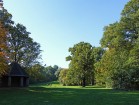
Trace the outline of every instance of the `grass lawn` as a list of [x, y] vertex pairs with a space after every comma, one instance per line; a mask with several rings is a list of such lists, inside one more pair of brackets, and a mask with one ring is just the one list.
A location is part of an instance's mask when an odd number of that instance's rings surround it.
[[84, 88], [75, 86], [65, 86], [65, 87], [58, 84], [56, 83], [58, 82], [54, 82], [50, 84], [42, 84], [31, 86], [27, 88], [12, 88], [0, 89], [0, 105], [139, 105], [139, 91], [121, 91], [109, 89], [102, 88], [96, 87], [88, 87]]

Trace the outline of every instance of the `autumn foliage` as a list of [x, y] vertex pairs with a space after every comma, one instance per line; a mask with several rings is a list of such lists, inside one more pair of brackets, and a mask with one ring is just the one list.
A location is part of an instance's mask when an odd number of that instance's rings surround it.
[[6, 59], [6, 55], [5, 50], [7, 49], [6, 40], [6, 30], [1, 23], [0, 21], [0, 76], [5, 73], [6, 73], [7, 67]]

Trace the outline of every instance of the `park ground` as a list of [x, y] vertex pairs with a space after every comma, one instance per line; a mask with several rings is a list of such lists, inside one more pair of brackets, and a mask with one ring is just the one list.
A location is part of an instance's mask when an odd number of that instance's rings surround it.
[[1, 88], [0, 91], [0, 105], [139, 105], [139, 91], [129, 91], [117, 90], [109, 89], [93, 86], [88, 86], [84, 88], [79, 86], [63, 86], [61, 85], [57, 82], [51, 82], [53, 83], [43, 84], [33, 85], [27, 88]]

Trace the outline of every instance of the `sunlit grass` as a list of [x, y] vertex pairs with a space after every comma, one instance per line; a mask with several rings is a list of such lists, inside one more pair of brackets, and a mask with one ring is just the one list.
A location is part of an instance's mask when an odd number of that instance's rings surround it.
[[46, 84], [41, 84], [33, 85], [27, 88], [14, 88], [0, 89], [0, 105], [139, 105], [139, 92], [137, 91], [121, 91], [109, 89], [93, 86], [88, 86], [84, 88], [83, 88], [79, 86], [63, 86], [59, 84], [57, 83], [59, 82], [54, 82]]

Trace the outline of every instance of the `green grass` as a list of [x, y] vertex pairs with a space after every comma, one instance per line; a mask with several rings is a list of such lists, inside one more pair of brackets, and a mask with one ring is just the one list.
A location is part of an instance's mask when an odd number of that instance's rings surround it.
[[33, 85], [27, 88], [12, 88], [0, 89], [0, 105], [139, 105], [139, 91], [120, 91], [116, 90], [108, 89], [97, 87], [93, 87], [89, 86], [85, 88], [84, 88], [77, 86], [65, 86], [60, 85], [56, 82], [52, 82], [54, 83]]

